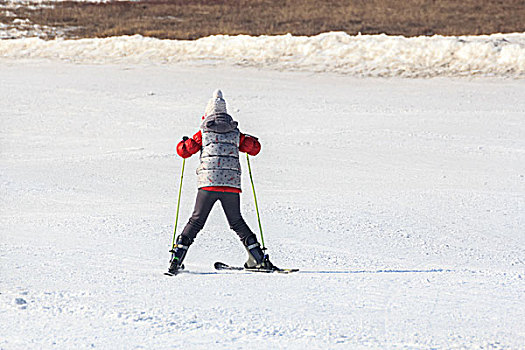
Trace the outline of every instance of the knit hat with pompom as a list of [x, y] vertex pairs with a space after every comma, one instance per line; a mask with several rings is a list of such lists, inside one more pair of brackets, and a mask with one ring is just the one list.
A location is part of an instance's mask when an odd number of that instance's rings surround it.
[[216, 89], [213, 93], [213, 97], [208, 101], [205, 112], [205, 116], [208, 116], [214, 114], [227, 114], [226, 103], [223, 97], [222, 91], [220, 89]]

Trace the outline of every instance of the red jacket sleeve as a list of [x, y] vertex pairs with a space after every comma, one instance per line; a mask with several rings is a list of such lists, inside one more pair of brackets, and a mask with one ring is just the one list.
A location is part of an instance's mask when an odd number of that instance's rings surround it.
[[261, 145], [256, 137], [248, 135], [245, 135], [241, 133], [240, 138], [240, 140], [239, 151], [247, 153], [252, 156], [256, 156], [260, 151], [261, 149]]
[[185, 141], [180, 141], [177, 146], [176, 148], [177, 152], [178, 155], [183, 158], [187, 158], [198, 152], [201, 148], [202, 144], [202, 140], [201, 131], [199, 131], [192, 137], [194, 138], [189, 138]]

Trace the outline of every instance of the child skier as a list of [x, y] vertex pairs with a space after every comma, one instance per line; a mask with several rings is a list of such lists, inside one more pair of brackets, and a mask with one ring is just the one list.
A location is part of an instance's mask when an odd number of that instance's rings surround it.
[[221, 203], [231, 229], [235, 231], [248, 252], [248, 259], [244, 267], [271, 270], [275, 268], [262, 250], [255, 235], [250, 229], [242, 217], [240, 210], [241, 174], [239, 158], [239, 151], [247, 153], [252, 156], [258, 155], [261, 147], [258, 138], [240, 133], [237, 122], [227, 113], [226, 104], [221, 91], [217, 89], [213, 94], [213, 98], [208, 102], [200, 129], [192, 138], [184, 137], [178, 144], [176, 149], [179, 156], [187, 158], [200, 151], [200, 164], [197, 169], [198, 181], [198, 191], [193, 213], [183, 231], [177, 238], [172, 251], [169, 272], [174, 274], [183, 267], [182, 263], [189, 247], [193, 242], [198, 232], [202, 229], [213, 206], [218, 199]]

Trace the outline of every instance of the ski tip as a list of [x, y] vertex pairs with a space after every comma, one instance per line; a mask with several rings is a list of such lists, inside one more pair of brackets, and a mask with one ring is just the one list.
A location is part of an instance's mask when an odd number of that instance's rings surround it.
[[250, 272], [269, 273], [280, 273], [287, 274], [299, 271], [299, 269], [293, 268], [282, 269], [280, 268], [274, 267], [273, 269], [251, 268], [247, 268], [239, 266], [233, 266], [220, 262], [216, 262], [215, 261], [214, 266], [216, 270], [227, 270], [246, 271]]
[[171, 277], [176, 276], [182, 272], [183, 271], [179, 271], [175, 273], [168, 272], [164, 272], [165, 277], [166, 276], [170, 276]]
[[229, 267], [228, 266], [228, 265], [221, 262], [215, 262], [214, 264], [214, 268], [218, 270], [224, 269]]

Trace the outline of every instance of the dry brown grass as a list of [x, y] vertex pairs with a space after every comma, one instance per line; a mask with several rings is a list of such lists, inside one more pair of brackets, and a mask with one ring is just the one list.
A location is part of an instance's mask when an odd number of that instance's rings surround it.
[[160, 38], [181, 39], [194, 39], [214, 34], [278, 34], [313, 35], [328, 31], [344, 31], [350, 34], [382, 34], [411, 36], [441, 34], [446, 35], [486, 34], [498, 32], [525, 32], [525, 0], [325, 0], [174, 0], [169, 1], [116, 2], [105, 4], [96, 4], [72, 2], [59, 3], [52, 9], [46, 8], [35, 10], [20, 9], [16, 11], [19, 18], [28, 18], [36, 24], [58, 27], [76, 27], [67, 34], [71, 37], [101, 37], [138, 34]]

